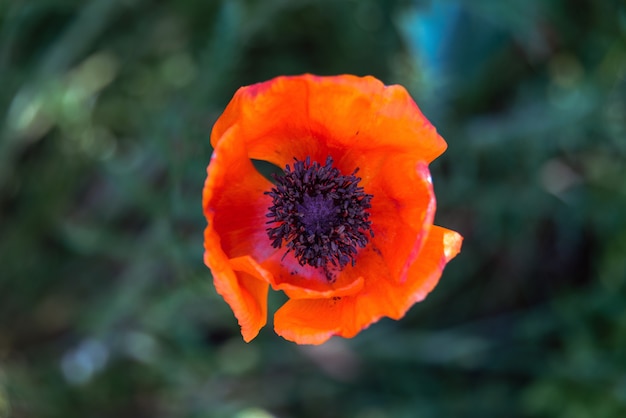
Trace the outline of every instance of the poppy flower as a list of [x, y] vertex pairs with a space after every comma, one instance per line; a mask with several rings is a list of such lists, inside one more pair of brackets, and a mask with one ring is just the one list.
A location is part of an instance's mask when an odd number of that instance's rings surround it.
[[[274, 330], [286, 339], [301, 344], [321, 344], [334, 335], [350, 338], [382, 317], [401, 319], [413, 304], [422, 300], [435, 287], [447, 262], [460, 251], [462, 237], [456, 232], [434, 225], [435, 199], [428, 164], [448, 147], [402, 86], [384, 86], [376, 78], [347, 75], [323, 77], [306, 74], [299, 76], [284, 76], [239, 89], [213, 127], [210, 140], [214, 149], [203, 191], [203, 211], [208, 223], [204, 237], [204, 261], [211, 270], [216, 290], [231, 307], [239, 323], [244, 341], [251, 341], [266, 323], [268, 288], [284, 291], [288, 299], [274, 315]], [[284, 171], [271, 181], [257, 171], [252, 160], [267, 161]]]

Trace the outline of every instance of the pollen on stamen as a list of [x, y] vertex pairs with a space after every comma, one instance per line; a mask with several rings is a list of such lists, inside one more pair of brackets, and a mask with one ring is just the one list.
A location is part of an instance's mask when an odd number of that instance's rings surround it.
[[333, 160], [329, 155], [324, 166], [307, 158], [303, 161], [294, 158], [293, 168], [287, 165], [282, 175], [274, 176], [275, 186], [266, 193], [273, 199], [266, 215], [269, 219], [267, 223], [275, 225], [266, 229], [273, 248], [287, 247], [287, 252], [293, 252], [301, 266], [307, 265], [328, 271], [330, 267], [342, 269], [350, 262], [353, 266], [359, 248], [364, 248], [373, 234], [369, 217], [372, 195], [365, 193], [363, 187], [358, 185], [360, 178], [356, 176], [358, 168], [350, 175], [342, 175], [340, 171], [333, 166]]

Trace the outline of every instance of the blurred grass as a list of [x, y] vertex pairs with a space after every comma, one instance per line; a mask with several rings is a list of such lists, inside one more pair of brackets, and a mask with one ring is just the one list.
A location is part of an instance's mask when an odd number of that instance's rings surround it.
[[[0, 417], [359, 417], [626, 417], [626, 68], [626, 6], [619, 0], [413, 1], [352, 0], [182, 1], [117, 0], [4, 0], [0, 10]], [[337, 340], [318, 348], [293, 346], [273, 334], [270, 324], [251, 345], [242, 343], [234, 316], [212, 288], [209, 271], [202, 265], [202, 232], [205, 225], [199, 199], [211, 151], [208, 139], [211, 126], [237, 87], [280, 75], [304, 72], [370, 74], [408, 87], [422, 109], [448, 141], [450, 149], [431, 166], [438, 199], [437, 223], [459, 231], [466, 237], [462, 254], [449, 265], [438, 288], [400, 322], [384, 320], [350, 340]]]

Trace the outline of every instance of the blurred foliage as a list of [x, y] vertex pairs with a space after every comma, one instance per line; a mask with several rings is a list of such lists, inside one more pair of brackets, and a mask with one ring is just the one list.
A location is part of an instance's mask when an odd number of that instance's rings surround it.
[[[346, 417], [369, 418], [422, 417], [622, 417], [626, 415], [626, 8], [622, 0], [444, 0], [422, 1], [346, 0], [160, 0], [3, 0], [0, 11], [0, 417]], [[438, 288], [400, 322], [384, 320], [350, 340], [335, 339], [322, 347], [298, 347], [275, 336], [269, 325], [251, 345], [242, 342], [233, 314], [212, 289], [210, 273], [202, 264], [202, 219], [200, 195], [211, 151], [208, 139], [211, 126], [237, 87], [284, 74], [373, 74], [388, 84], [403, 83], [449, 143], [449, 150], [432, 165], [439, 208], [437, 223], [456, 229], [466, 237], [462, 254], [449, 265]]]

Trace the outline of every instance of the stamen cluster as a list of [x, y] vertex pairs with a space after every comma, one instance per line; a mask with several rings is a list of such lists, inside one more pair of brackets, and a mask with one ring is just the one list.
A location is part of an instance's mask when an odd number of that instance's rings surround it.
[[371, 206], [372, 195], [365, 193], [363, 188], [358, 185], [360, 178], [355, 176], [358, 168], [350, 175], [342, 175], [340, 171], [333, 166], [333, 159], [329, 156], [323, 166], [307, 157], [304, 162], [294, 158], [293, 169], [287, 164], [283, 176], [274, 176], [275, 185], [267, 194], [272, 197], [272, 203], [266, 216], [270, 219], [267, 223], [277, 225], [266, 230], [274, 248], [281, 248], [284, 244], [287, 248], [286, 254], [292, 251], [302, 266], [307, 265], [327, 268], [331, 265], [342, 269], [350, 262], [354, 265], [357, 247], [365, 247], [368, 242], [367, 232], [373, 238], [369, 210]]

